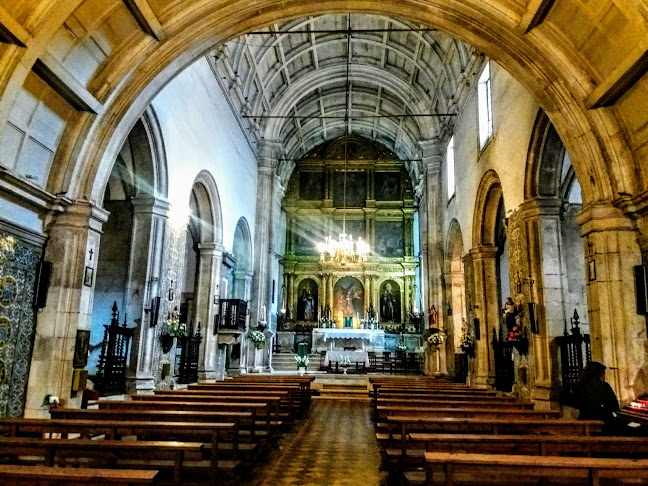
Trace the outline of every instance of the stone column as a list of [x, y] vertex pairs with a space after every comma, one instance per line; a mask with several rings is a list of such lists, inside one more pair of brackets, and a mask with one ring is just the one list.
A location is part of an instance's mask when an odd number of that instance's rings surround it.
[[[45, 249], [44, 259], [53, 263], [47, 302], [47, 306], [38, 313], [27, 389], [25, 417], [46, 416], [46, 411], [41, 405], [45, 394], [51, 394], [58, 396], [63, 406], [76, 407], [80, 406], [80, 395], [71, 400], [71, 386], [74, 350], [77, 330], [90, 330], [97, 262], [102, 225], [107, 221], [108, 212], [86, 202], [74, 202], [55, 218], [49, 232], [49, 239]], [[90, 286], [83, 285], [87, 267], [94, 271]]]
[[576, 216], [584, 237], [588, 272], [587, 290], [593, 359], [601, 362], [608, 367], [606, 379], [614, 389], [622, 406], [647, 391], [648, 383], [648, 361], [645, 347], [646, 335], [646, 322], [644, 317], [637, 314], [635, 300], [634, 266], [641, 264], [642, 258], [637, 238], [638, 234], [632, 221], [616, 207], [605, 205], [593, 205], [585, 208]]
[[198, 244], [198, 276], [195, 294], [195, 303], [196, 315], [194, 326], [201, 324], [202, 339], [200, 344], [199, 365], [199, 380], [211, 380], [217, 378], [216, 367], [216, 336], [214, 336], [214, 317], [216, 313], [216, 307], [215, 303], [216, 287], [220, 283], [223, 251], [223, 246], [217, 243], [210, 242]]
[[[129, 270], [125, 293], [126, 305], [124, 311], [137, 326], [131, 347], [128, 375], [129, 387], [134, 387], [136, 391], [153, 390], [155, 386], [154, 354], [156, 349], [157, 327], [151, 327], [152, 312], [144, 313], [145, 308], [150, 309], [153, 298], [160, 296], [162, 272], [162, 262], [167, 234], [166, 224], [168, 211], [170, 207], [168, 202], [150, 198], [136, 198], [131, 201], [133, 205], [133, 222], [129, 263]], [[159, 315], [157, 325], [161, 326], [166, 316]]]
[[[425, 239], [422, 245], [426, 252], [425, 265], [423, 269], [423, 278], [426, 282], [427, 296], [427, 311], [433, 304], [439, 313], [439, 318], [437, 325], [442, 329], [444, 325], [442, 317], [443, 291], [441, 278], [443, 265], [443, 233], [442, 228], [443, 222], [442, 167], [444, 152], [440, 139], [437, 138], [420, 143], [423, 165], [425, 169]], [[435, 373], [447, 374], [446, 365], [446, 349], [444, 345], [440, 350], [440, 367]]]
[[489, 245], [481, 245], [470, 250], [473, 264], [475, 294], [474, 311], [475, 317], [479, 319], [480, 333], [480, 340], [476, 341], [475, 385], [483, 387], [493, 385], [495, 376], [494, 354], [492, 346], [493, 330], [498, 329], [500, 320], [500, 312], [497, 288], [496, 247]]
[[562, 202], [556, 198], [527, 200], [521, 207], [527, 231], [529, 248], [529, 270], [535, 281], [530, 297], [536, 303], [538, 332], [529, 336], [533, 341], [535, 380], [532, 396], [533, 400], [552, 401], [558, 400], [561, 388], [559, 366], [559, 357], [557, 351], [552, 357], [551, 342], [554, 338], [563, 334], [564, 324], [570, 318], [565, 313], [564, 305], [566, 280], [566, 269], [564, 265], [564, 251], [562, 246], [561, 225], [561, 210]]

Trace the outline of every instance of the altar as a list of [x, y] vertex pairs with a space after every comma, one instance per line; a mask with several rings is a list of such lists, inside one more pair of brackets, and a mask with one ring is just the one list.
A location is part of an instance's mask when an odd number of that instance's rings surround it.
[[380, 352], [384, 350], [385, 344], [385, 335], [383, 330], [373, 329], [331, 328], [317, 328], [312, 330], [313, 341], [312, 346], [313, 352], [318, 352], [330, 350], [340, 350], [346, 347], [354, 347], [359, 350]]

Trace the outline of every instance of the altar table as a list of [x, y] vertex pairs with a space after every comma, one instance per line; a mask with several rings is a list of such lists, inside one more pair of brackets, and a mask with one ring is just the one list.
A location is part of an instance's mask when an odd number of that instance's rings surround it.
[[351, 366], [355, 366], [355, 362], [364, 362], [367, 367], [371, 366], [370, 365], [367, 351], [358, 350], [354, 351], [346, 351], [332, 350], [326, 352], [324, 360], [324, 366], [328, 366], [330, 362], [337, 362], [341, 365], [343, 357], [348, 357], [351, 363]]
[[313, 348], [315, 352], [330, 350], [338, 350], [347, 347], [354, 347], [366, 351], [376, 351], [380, 352], [384, 349], [385, 335], [384, 330], [372, 329], [327, 328], [317, 328], [312, 331], [313, 343]]

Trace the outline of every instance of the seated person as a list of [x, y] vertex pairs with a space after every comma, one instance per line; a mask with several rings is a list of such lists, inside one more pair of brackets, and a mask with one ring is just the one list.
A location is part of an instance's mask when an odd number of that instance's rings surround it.
[[580, 412], [579, 419], [584, 420], [602, 420], [609, 426], [614, 420], [619, 409], [619, 404], [616, 396], [610, 385], [604, 380], [606, 367], [602, 364], [598, 362], [592, 361], [586, 365], [576, 390], [576, 404]]

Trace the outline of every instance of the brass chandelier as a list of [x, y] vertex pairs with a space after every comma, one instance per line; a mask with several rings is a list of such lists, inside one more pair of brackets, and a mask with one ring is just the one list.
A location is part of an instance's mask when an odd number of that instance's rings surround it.
[[348, 19], [347, 40], [346, 88], [345, 118], [344, 116], [345, 132], [344, 155], [344, 176], [343, 199], [343, 222], [342, 233], [339, 234], [337, 240], [328, 235], [324, 242], [320, 242], [317, 246], [320, 256], [322, 262], [332, 263], [342, 265], [367, 261], [370, 250], [370, 246], [360, 237], [354, 242], [353, 235], [346, 235], [346, 198], [347, 176], [348, 152], [349, 124], [350, 86], [350, 78], [351, 34], [350, 15]]

